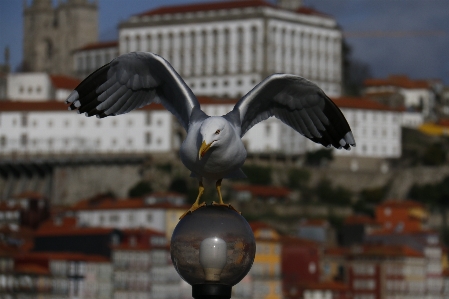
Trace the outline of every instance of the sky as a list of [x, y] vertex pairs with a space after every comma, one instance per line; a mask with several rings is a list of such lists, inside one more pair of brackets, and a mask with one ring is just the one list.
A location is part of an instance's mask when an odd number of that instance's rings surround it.
[[[382, 78], [392, 74], [405, 74], [414, 79], [440, 79], [449, 86], [449, 0], [303, 0], [303, 4], [334, 17], [343, 30], [346, 39], [352, 50], [352, 57], [369, 65], [373, 77]], [[117, 40], [117, 25], [134, 14], [162, 6], [206, 2], [215, 2], [227, 0], [99, 0], [99, 26], [100, 40]], [[4, 62], [3, 51], [6, 46], [10, 47], [10, 59], [13, 70], [18, 67], [22, 59], [22, 41], [23, 37], [22, 28], [23, 22], [22, 18], [23, 0], [0, 0], [0, 64]], [[276, 0], [266, 0], [272, 3]]]

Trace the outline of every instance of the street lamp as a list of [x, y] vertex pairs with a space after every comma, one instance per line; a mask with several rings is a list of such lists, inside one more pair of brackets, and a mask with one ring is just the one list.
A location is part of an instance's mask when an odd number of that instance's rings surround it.
[[171, 241], [171, 257], [175, 268], [181, 277], [192, 286], [192, 296], [196, 299], [212, 298], [217, 299], [230, 299], [232, 287], [243, 279], [250, 269], [254, 260], [256, 246], [253, 233], [247, 221], [238, 213], [234, 210], [221, 206], [208, 205], [200, 208], [182, 218], [174, 230]]

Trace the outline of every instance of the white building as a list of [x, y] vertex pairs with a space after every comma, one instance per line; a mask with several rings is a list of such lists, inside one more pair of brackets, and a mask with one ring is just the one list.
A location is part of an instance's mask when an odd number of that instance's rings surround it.
[[81, 79], [83, 79], [91, 73], [102, 66], [110, 62], [114, 58], [118, 56], [118, 41], [111, 41], [109, 42], [101, 42], [90, 44], [78, 49], [74, 52], [74, 59], [76, 75]]
[[[183, 130], [177, 123], [172, 115], [159, 104], [153, 104], [120, 116], [100, 119], [84, 117], [68, 110], [64, 103], [54, 102], [0, 102], [0, 155], [25, 154], [56, 154], [93, 153], [97, 154], [132, 153], [139, 154], [177, 152], [184, 136]], [[403, 111], [389, 108], [379, 103], [364, 99], [339, 98], [334, 101], [341, 109], [353, 131], [357, 146], [350, 151], [342, 150], [335, 150], [334, 154], [338, 156], [382, 158], [397, 158], [401, 156], [401, 130]], [[242, 139], [249, 153], [303, 154], [308, 151], [324, 148], [308, 140], [275, 118], [271, 118], [254, 126]], [[236, 100], [216, 100], [205, 97], [199, 97], [202, 108], [208, 115], [222, 115], [232, 110]]]
[[64, 101], [70, 93], [81, 81], [75, 78], [59, 75], [50, 75], [46, 73], [11, 73], [7, 75], [6, 99], [13, 101], [50, 101], [48, 100]]
[[385, 79], [369, 79], [364, 82], [365, 88], [364, 92], [366, 96], [375, 97], [379, 95], [388, 93], [393, 94], [399, 94], [403, 99], [401, 104], [406, 110], [411, 111], [420, 112], [423, 118], [428, 120], [435, 117], [435, 104], [436, 106], [435, 92], [433, 89], [433, 83], [429, 80], [413, 80], [403, 75], [392, 75]]
[[357, 145], [349, 151], [341, 150], [334, 151], [334, 155], [353, 157], [386, 158], [399, 158], [402, 152], [401, 135], [401, 128], [403, 111], [399, 109], [393, 109], [379, 103], [366, 99], [344, 98], [334, 100], [337, 106], [341, 109], [351, 128]]
[[[274, 73], [290, 73], [303, 76], [319, 84], [328, 95], [337, 96], [341, 95], [342, 75], [342, 32], [333, 18], [305, 7], [300, 7], [300, 1], [281, 1], [280, 5], [294, 10], [283, 9], [261, 0], [243, 0], [161, 7], [135, 15], [119, 25], [119, 54], [135, 51], [147, 51], [159, 54], [170, 62], [196, 94], [223, 97], [239, 97], [245, 94], [266, 77]], [[111, 44], [92, 44], [75, 52], [75, 68], [78, 74], [85, 75], [91, 70], [104, 64], [114, 53]]]

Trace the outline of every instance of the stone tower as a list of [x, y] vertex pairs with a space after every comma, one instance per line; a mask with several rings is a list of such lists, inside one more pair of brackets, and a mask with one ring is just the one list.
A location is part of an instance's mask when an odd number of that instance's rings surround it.
[[295, 10], [299, 8], [302, 4], [302, 0], [277, 0], [277, 5], [282, 8], [290, 10]]
[[59, 0], [57, 6], [53, 8], [52, 0], [33, 0], [30, 6], [28, 0], [24, 0], [24, 31], [23, 54], [23, 67], [24, 71], [48, 72], [54, 74], [74, 75], [74, 64], [72, 54], [74, 50], [87, 44], [98, 41], [98, 5], [97, 0], [93, 2], [90, 0], [69, 0], [63, 1]]

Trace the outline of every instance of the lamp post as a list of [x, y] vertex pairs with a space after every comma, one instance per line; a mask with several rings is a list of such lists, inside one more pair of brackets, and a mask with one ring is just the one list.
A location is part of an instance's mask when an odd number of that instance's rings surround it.
[[192, 286], [192, 296], [197, 299], [211, 298], [216, 299], [230, 299], [232, 287], [243, 279], [250, 269], [254, 260], [256, 247], [253, 233], [247, 221], [237, 212], [226, 207], [209, 205], [200, 208], [182, 218], [174, 230], [171, 241], [171, 256], [173, 264], [179, 275]]

